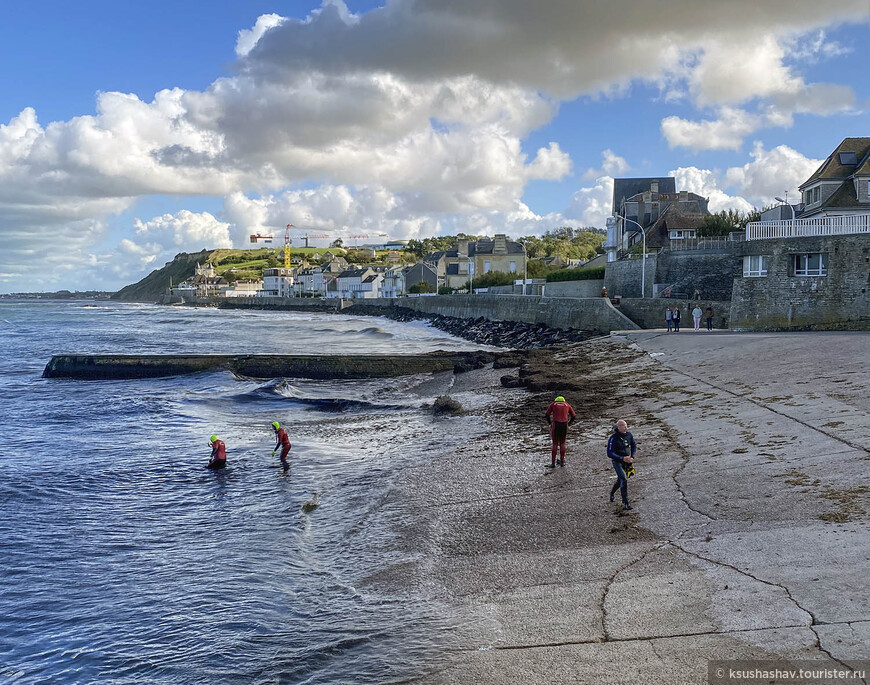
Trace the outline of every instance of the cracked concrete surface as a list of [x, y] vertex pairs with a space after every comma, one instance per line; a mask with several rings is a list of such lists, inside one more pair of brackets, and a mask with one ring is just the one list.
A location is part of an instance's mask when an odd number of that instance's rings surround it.
[[[617, 378], [618, 395], [612, 406], [577, 423], [570, 436], [567, 467], [548, 470], [548, 440], [543, 428], [486, 409], [494, 404], [546, 408], [550, 393], [529, 405], [529, 392], [492, 387], [504, 370], [461, 375], [452, 391], [487, 426], [488, 436], [459, 446], [400, 477], [397, 497], [413, 503], [405, 525], [414, 528], [421, 561], [410, 577], [427, 595], [444, 603], [458, 622], [453, 638], [445, 642], [445, 653], [418, 681], [428, 683], [702, 683], [710, 659], [833, 659], [843, 664], [870, 659], [870, 584], [865, 573], [870, 556], [870, 488], [862, 488], [870, 441], [869, 401], [870, 335], [846, 333], [748, 334], [638, 331], [578, 345], [566, 354], [596, 358], [590, 373]], [[638, 475], [630, 481], [631, 515], [606, 500], [614, 475], [603, 449], [607, 431], [616, 418], [626, 418], [639, 444]], [[628, 346], [648, 353], [615, 366], [606, 361]], [[575, 406], [585, 398], [564, 393]]]

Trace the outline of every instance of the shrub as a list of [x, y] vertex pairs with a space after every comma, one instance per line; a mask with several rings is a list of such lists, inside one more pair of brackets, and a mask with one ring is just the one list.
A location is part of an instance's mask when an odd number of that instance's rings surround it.
[[412, 285], [408, 289], [408, 293], [412, 294], [429, 293], [435, 292], [435, 288], [429, 283], [425, 281], [421, 281], [417, 283]]
[[438, 289], [438, 295], [449, 295], [454, 293], [456, 289], [452, 287], [448, 286], [440, 286]]
[[546, 278], [547, 282], [583, 280], [596, 280], [603, 279], [605, 274], [605, 266], [592, 267], [577, 269], [562, 269], [549, 274]]

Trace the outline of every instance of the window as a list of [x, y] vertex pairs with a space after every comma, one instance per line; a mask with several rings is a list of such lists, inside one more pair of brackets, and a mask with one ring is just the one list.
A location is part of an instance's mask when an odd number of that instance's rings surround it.
[[852, 151], [847, 151], [845, 152], [840, 152], [839, 155], [840, 165], [857, 165], [857, 159], [856, 152]]
[[754, 255], [750, 256], [744, 256], [743, 261], [743, 277], [763, 277], [767, 276], [767, 264], [768, 258], [764, 255]]
[[827, 254], [819, 253], [810, 253], [808, 254], [796, 254], [792, 256], [793, 260], [794, 276], [827, 276]]
[[677, 230], [675, 229], [670, 231], [669, 237], [672, 239], [681, 239], [696, 238], [696, 233], [694, 229]]
[[491, 270], [491, 262], [489, 261], [484, 261], [483, 270], [484, 273], [489, 273]]
[[514, 260], [509, 263], [509, 270], [511, 273], [515, 273], [517, 269], [517, 264]]
[[814, 190], [814, 197], [813, 202], [819, 202], [821, 199], [821, 186], [817, 186]]

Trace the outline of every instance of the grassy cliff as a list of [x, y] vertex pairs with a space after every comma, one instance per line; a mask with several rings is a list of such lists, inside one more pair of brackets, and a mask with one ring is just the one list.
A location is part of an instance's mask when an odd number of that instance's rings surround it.
[[154, 271], [138, 282], [124, 287], [112, 296], [113, 300], [142, 302], [153, 302], [163, 296], [170, 284], [176, 285], [194, 274], [196, 264], [208, 261], [214, 251], [204, 250], [198, 253], [179, 253], [171, 262], [167, 262], [163, 267]]

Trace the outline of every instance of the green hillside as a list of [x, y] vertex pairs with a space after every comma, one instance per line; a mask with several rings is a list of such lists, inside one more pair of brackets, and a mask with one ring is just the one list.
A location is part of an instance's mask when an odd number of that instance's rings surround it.
[[[179, 253], [174, 259], [136, 283], [126, 286], [113, 295], [112, 299], [124, 301], [152, 302], [161, 298], [170, 284], [176, 285], [194, 275], [196, 264], [209, 262], [214, 264], [217, 274], [230, 281], [249, 279], [261, 279], [264, 268], [283, 265], [283, 248], [277, 248], [204, 250], [197, 253]], [[292, 248], [291, 256], [307, 257], [317, 262], [319, 256], [328, 251], [334, 254], [345, 254], [346, 250], [339, 248]]]

